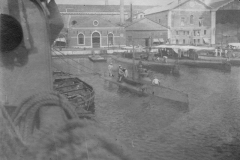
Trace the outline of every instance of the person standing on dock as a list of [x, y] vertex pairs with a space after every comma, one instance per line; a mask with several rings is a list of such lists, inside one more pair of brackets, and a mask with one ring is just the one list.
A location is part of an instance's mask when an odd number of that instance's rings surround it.
[[155, 76], [153, 80], [152, 79], [152, 84], [155, 85], [160, 85], [160, 80]]
[[123, 69], [124, 73], [124, 77], [127, 78], [128, 76], [128, 70], [125, 68]]
[[218, 49], [216, 47], [215, 52], [215, 57], [217, 57], [218, 53]]
[[121, 65], [119, 65], [118, 76], [118, 81], [121, 82], [122, 78], [124, 75], [123, 69]]
[[114, 77], [112, 73], [113, 66], [112, 61], [108, 66], [109, 75], [110, 77]]

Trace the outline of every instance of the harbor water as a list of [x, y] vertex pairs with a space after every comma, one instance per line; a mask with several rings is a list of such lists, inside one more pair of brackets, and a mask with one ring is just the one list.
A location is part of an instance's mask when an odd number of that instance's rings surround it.
[[240, 159], [240, 68], [232, 67], [231, 73], [226, 73], [216, 70], [181, 67], [179, 76], [155, 74], [160, 80], [162, 85], [174, 89], [188, 93], [189, 97], [189, 106], [185, 107], [179, 106], [178, 103], [162, 99], [156, 101], [149, 97], [143, 97], [126, 90], [120, 89], [115, 85], [107, 82], [97, 75], [91, 73], [97, 73], [106, 74], [108, 63], [92, 63], [86, 58], [53, 58], [53, 67], [59, 70], [73, 74], [77, 76], [94, 87], [96, 94], [95, 100], [96, 106], [96, 118], [102, 123], [108, 127], [111, 132], [123, 140], [130, 147], [134, 150], [145, 160], [234, 160]]

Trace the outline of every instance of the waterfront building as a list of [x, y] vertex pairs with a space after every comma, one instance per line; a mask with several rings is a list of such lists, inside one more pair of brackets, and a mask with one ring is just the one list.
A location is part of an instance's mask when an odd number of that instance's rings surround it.
[[144, 16], [158, 23], [168, 27], [168, 39], [171, 44], [193, 44], [200, 45], [207, 44], [212, 43], [210, 44], [215, 44], [215, 23], [214, 18], [215, 14], [212, 12], [211, 7], [207, 5], [203, 2], [199, 0], [172, 0], [167, 4], [163, 6], [158, 6], [151, 9], [147, 9]]
[[224, 44], [240, 42], [239, 30], [240, 26], [240, 16], [237, 15], [240, 15], [240, 1], [238, 0], [224, 0], [219, 2], [211, 3], [210, 5], [213, 9], [211, 10], [216, 12], [216, 44], [220, 45], [224, 45]]
[[[67, 30], [67, 38], [66, 36], [67, 47], [72, 48], [98, 48], [117, 47], [126, 45], [126, 40], [124, 26], [125, 21], [129, 18], [131, 14], [130, 11], [131, 7], [123, 4], [123, 0], [121, 0], [119, 5], [108, 5], [107, 0], [104, 5], [59, 5], [59, 9], [64, 21], [65, 30]], [[150, 7], [148, 6], [133, 6], [133, 13], [142, 11]]]
[[133, 45], [133, 41], [134, 41], [134, 45], [149, 46], [154, 43], [160, 44], [167, 41], [167, 34], [168, 30], [167, 27], [166, 27], [147, 18], [143, 18], [131, 23], [125, 27], [126, 37], [126, 45]]

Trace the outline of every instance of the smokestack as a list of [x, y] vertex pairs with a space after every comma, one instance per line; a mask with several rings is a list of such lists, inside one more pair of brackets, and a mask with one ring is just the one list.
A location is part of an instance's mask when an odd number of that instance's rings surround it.
[[130, 20], [132, 23], [133, 19], [133, 16], [132, 3], [130, 5]]
[[124, 0], [120, 0], [120, 23], [123, 24], [124, 22]]
[[108, 0], [105, 0], [105, 5], [108, 5]]

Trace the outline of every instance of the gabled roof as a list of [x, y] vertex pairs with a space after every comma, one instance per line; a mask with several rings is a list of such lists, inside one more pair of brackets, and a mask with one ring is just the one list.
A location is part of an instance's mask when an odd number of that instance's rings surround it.
[[219, 1], [212, 3], [210, 3], [209, 6], [216, 10], [217, 10], [222, 7], [234, 1], [235, 0], [221, 0], [223, 1]]
[[[94, 27], [98, 28], [101, 27], [119, 27], [119, 26], [115, 24], [110, 22], [110, 21], [104, 19], [100, 16], [96, 15], [97, 16], [91, 16], [85, 15], [87, 16], [72, 16], [69, 22], [72, 27], [73, 28], [81, 28], [92, 27], [90, 28]], [[96, 26], [94, 26], [93, 23], [96, 20], [100, 23]], [[76, 24], [72, 25], [71, 24], [74, 21], [76, 21]]]
[[[181, 0], [183, 1], [179, 4], [178, 0], [173, 0], [169, 1], [169, 3], [163, 6], [159, 6], [149, 9], [145, 10], [144, 12], [146, 15], [160, 12], [171, 10], [176, 8], [184, 4], [189, 1], [192, 1], [190, 0]], [[194, 0], [197, 1], [197, 2], [202, 4], [206, 7], [210, 9], [212, 8], [210, 7], [201, 1], [199, 0]]]
[[125, 27], [125, 30], [128, 31], [155, 31], [166, 30], [166, 32], [168, 28], [162, 25], [151, 20], [147, 18], [142, 18], [144, 19], [139, 19], [139, 20], [132, 23]]
[[[67, 12], [120, 12], [120, 6], [118, 5], [74, 5], [58, 4], [58, 9], [59, 7], [60, 12], [66, 12], [66, 8], [67, 10]], [[133, 5], [133, 12], [135, 13], [143, 11], [149, 8], [154, 7], [152, 6], [147, 6], [137, 5]], [[130, 12], [130, 5], [125, 5], [124, 8], [125, 12]]]

